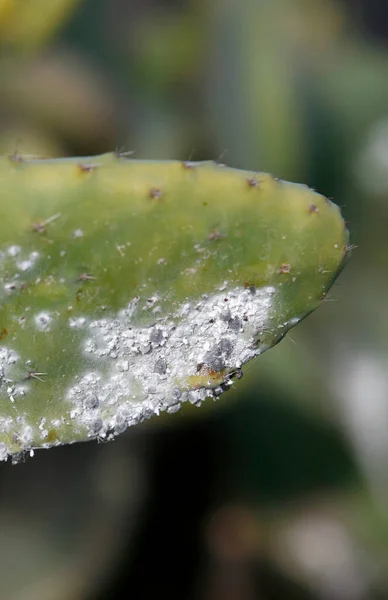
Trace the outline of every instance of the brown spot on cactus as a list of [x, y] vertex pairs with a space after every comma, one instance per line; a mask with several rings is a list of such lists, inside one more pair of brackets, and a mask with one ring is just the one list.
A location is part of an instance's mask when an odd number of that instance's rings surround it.
[[291, 269], [291, 265], [288, 263], [283, 263], [280, 268], [280, 273], [282, 274], [286, 274], [290, 273]]
[[42, 233], [46, 232], [46, 227], [44, 224], [44, 223], [39, 222], [33, 224], [32, 229], [33, 231], [38, 233]]
[[54, 444], [59, 441], [57, 433], [55, 429], [50, 429], [47, 434], [46, 439], [47, 443], [52, 444]]
[[247, 179], [247, 183], [250, 188], [255, 188], [260, 187], [260, 182], [255, 178], [253, 177], [251, 177]]
[[83, 173], [87, 174], [92, 172], [96, 169], [96, 165], [84, 163], [80, 163], [78, 166], [78, 167], [82, 174]]
[[221, 233], [219, 230], [212, 230], [208, 236], [208, 240], [212, 241], [222, 239], [226, 237], [227, 237], [226, 234]]
[[163, 195], [163, 193], [161, 189], [156, 187], [152, 187], [149, 194], [152, 199], [161, 199]]

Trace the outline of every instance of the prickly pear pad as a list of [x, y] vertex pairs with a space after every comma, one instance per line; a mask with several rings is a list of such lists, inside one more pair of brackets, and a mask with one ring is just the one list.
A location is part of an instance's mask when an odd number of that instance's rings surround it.
[[109, 154], [95, 157], [42, 160], [16, 156], [0, 158], [0, 458], [37, 448], [80, 441], [95, 437], [111, 439], [129, 426], [163, 411], [175, 412], [185, 400], [199, 405], [207, 396], [218, 396], [239, 378], [243, 364], [277, 343], [288, 330], [318, 306], [341, 269], [348, 250], [348, 235], [338, 207], [305, 186], [280, 181], [268, 174], [243, 171], [208, 162], [140, 161]]

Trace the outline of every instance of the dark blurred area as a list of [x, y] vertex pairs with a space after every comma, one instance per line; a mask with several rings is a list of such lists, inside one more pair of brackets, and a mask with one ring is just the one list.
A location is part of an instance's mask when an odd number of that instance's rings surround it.
[[0, 600], [119, 600], [124, 599], [219, 600], [388, 600], [388, 302], [388, 3], [377, 0], [0, 0], [0, 153], [48, 156], [89, 155], [115, 150], [132, 151], [140, 158], [218, 159], [234, 167], [272, 172], [280, 178], [304, 182], [335, 200], [341, 206], [357, 248], [326, 303], [274, 348], [245, 369], [243, 380], [217, 402], [208, 401], [200, 410], [190, 405], [175, 415], [159, 417], [130, 430], [111, 444], [87, 443], [40, 452], [20, 466], [0, 464]]

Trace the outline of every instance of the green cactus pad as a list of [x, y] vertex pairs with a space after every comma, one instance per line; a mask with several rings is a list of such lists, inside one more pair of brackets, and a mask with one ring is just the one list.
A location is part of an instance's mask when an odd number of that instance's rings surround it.
[[348, 234], [337, 206], [305, 186], [279, 181], [270, 175], [231, 169], [213, 162], [143, 161], [110, 154], [95, 157], [45, 160], [16, 157], [0, 157], [0, 459], [36, 448], [97, 438], [111, 439], [127, 427], [162, 411], [175, 412], [185, 400], [199, 405], [207, 396], [217, 397], [240, 376], [242, 365], [278, 342], [288, 330], [318, 306], [341, 269], [348, 250]]

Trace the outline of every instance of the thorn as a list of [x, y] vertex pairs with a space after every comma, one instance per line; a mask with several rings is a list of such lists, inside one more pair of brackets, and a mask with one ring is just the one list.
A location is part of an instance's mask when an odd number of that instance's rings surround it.
[[195, 152], [196, 154], [196, 150], [197, 149], [193, 148], [190, 153], [187, 159], [187, 162], [192, 163], [194, 158]]
[[346, 245], [345, 248], [345, 253], [346, 253], [350, 252], [358, 247], [357, 245], [353, 244], [349, 245]]
[[319, 209], [315, 204], [311, 203], [308, 208], [310, 214], [314, 213], [318, 213], [319, 211]]
[[34, 232], [40, 233], [44, 233], [46, 230], [47, 225], [51, 224], [53, 222], [58, 219], [62, 216], [61, 213], [58, 213], [54, 215], [41, 222], [40, 222], [33, 224], [32, 228]]
[[44, 383], [46, 381], [40, 377], [43, 376], [47, 376], [47, 373], [31, 371], [27, 373], [26, 380], [31, 379], [36, 379]]
[[135, 152], [134, 150], [130, 151], [124, 151], [124, 146], [120, 148], [121, 149], [117, 148], [115, 149], [114, 153], [117, 158], [120, 158], [130, 156], [135, 154]]
[[61, 213], [58, 213], [50, 217], [44, 221], [44, 224], [47, 225], [58, 219], [62, 216]]
[[82, 273], [78, 276], [77, 281], [97, 280], [95, 279], [97, 278], [87, 273]]
[[226, 165], [220, 162], [224, 159], [228, 151], [227, 149], [224, 149], [219, 156], [216, 161], [215, 161], [217, 165], [221, 167], [225, 166]]

